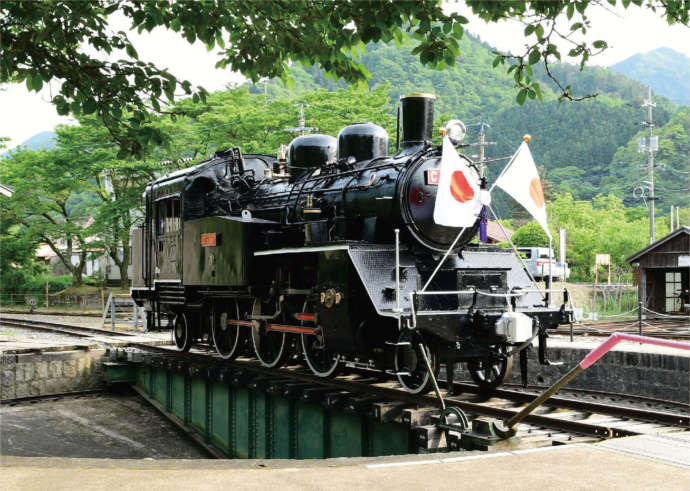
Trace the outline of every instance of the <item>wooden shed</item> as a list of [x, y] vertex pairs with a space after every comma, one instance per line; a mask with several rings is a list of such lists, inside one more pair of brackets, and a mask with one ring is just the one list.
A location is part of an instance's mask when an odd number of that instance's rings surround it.
[[658, 313], [676, 313], [687, 312], [690, 301], [688, 294], [690, 287], [690, 227], [681, 227], [626, 259], [637, 270], [638, 288], [638, 299], [646, 308]]

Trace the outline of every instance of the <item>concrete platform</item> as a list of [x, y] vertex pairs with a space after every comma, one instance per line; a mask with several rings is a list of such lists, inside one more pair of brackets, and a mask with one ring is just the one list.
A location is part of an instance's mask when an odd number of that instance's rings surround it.
[[461, 455], [446, 454], [432, 458], [397, 458], [309, 461], [201, 461], [179, 460], [155, 461], [5, 457], [0, 458], [3, 488], [8, 489], [143, 489], [151, 490], [162, 489], [266, 489], [333, 490], [370, 489], [393, 490], [440, 488], [445, 489], [513, 489], [519, 490], [550, 489], [646, 489], [687, 490], [690, 482], [690, 467], [613, 451], [601, 445], [574, 445], [543, 449], [487, 454]]

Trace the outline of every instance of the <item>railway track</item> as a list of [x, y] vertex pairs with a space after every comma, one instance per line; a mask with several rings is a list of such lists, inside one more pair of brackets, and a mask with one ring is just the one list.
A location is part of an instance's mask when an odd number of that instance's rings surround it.
[[[222, 380], [251, 380], [253, 384], [270, 385], [273, 392], [286, 394], [297, 389], [305, 400], [341, 407], [346, 410], [367, 411], [382, 422], [409, 418], [408, 424], [418, 426], [425, 438], [432, 440], [440, 436], [436, 425], [441, 402], [435, 394], [417, 395], [404, 391], [391, 375], [368, 369], [352, 369], [345, 375], [325, 380], [314, 375], [302, 365], [297, 364], [276, 370], [263, 367], [255, 360], [242, 358], [228, 362], [209, 350], [195, 348], [188, 353], [180, 353], [172, 346], [154, 346], [133, 340], [126, 344], [125, 350], [155, 366], [174, 368], [184, 367], [191, 375], [211, 375]], [[551, 397], [544, 405], [521, 424], [518, 434], [522, 446], [537, 446], [594, 441], [610, 438], [643, 434], [656, 434], [690, 429], [690, 406], [684, 404], [645, 398], [646, 408], [630, 407], [625, 395], [583, 390], [591, 400], [593, 394], [601, 400], [595, 401], [563, 395]], [[446, 405], [460, 408], [472, 420], [476, 418], [493, 418], [505, 421], [514, 415], [537, 395], [535, 388], [531, 390], [504, 388], [496, 390], [488, 399], [475, 385], [459, 382], [453, 385], [452, 396], [445, 387], [441, 392]], [[85, 327], [2, 317], [0, 324], [83, 336], [116, 336], [121, 339], [133, 335]]]
[[[676, 339], [690, 339], [690, 316], [686, 319], [663, 319], [659, 318], [645, 319], [642, 322], [642, 333], [647, 336]], [[639, 322], [637, 318], [631, 318], [626, 320], [596, 322], [584, 324], [582, 323], [574, 324], [572, 332], [579, 335], [602, 336], [607, 336], [615, 332], [622, 332], [634, 334], [640, 334]], [[570, 332], [570, 328], [566, 326], [559, 326], [553, 333], [568, 335]]]

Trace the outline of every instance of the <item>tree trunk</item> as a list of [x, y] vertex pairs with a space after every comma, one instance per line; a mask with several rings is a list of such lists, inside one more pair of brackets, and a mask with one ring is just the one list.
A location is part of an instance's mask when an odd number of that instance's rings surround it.
[[124, 289], [128, 288], [129, 284], [128, 273], [128, 261], [122, 261], [118, 266], [120, 273], [120, 286], [123, 290]]

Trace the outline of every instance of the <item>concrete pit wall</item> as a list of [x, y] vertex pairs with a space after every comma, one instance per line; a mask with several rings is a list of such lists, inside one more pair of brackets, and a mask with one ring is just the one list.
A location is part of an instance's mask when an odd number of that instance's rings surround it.
[[48, 351], [17, 353], [3, 353], [0, 357], [0, 399], [4, 401], [14, 399], [41, 396], [102, 388], [104, 384], [102, 363], [106, 353], [106, 349], [89, 349], [87, 350], [61, 351]]
[[[616, 392], [686, 403], [690, 403], [690, 357], [656, 353], [628, 351], [611, 351], [568, 384], [569, 387]], [[528, 358], [528, 384], [548, 386], [554, 383], [583, 359], [589, 353], [590, 348], [584, 349], [564, 347], [550, 348], [546, 351], [548, 358], [553, 361], [563, 361], [563, 366], [541, 366], [538, 361], [538, 351], [534, 347], [530, 352]], [[514, 360], [513, 370], [509, 382], [514, 383], [521, 383], [519, 360], [517, 355]], [[466, 378], [466, 373], [458, 373], [458, 379]]]

